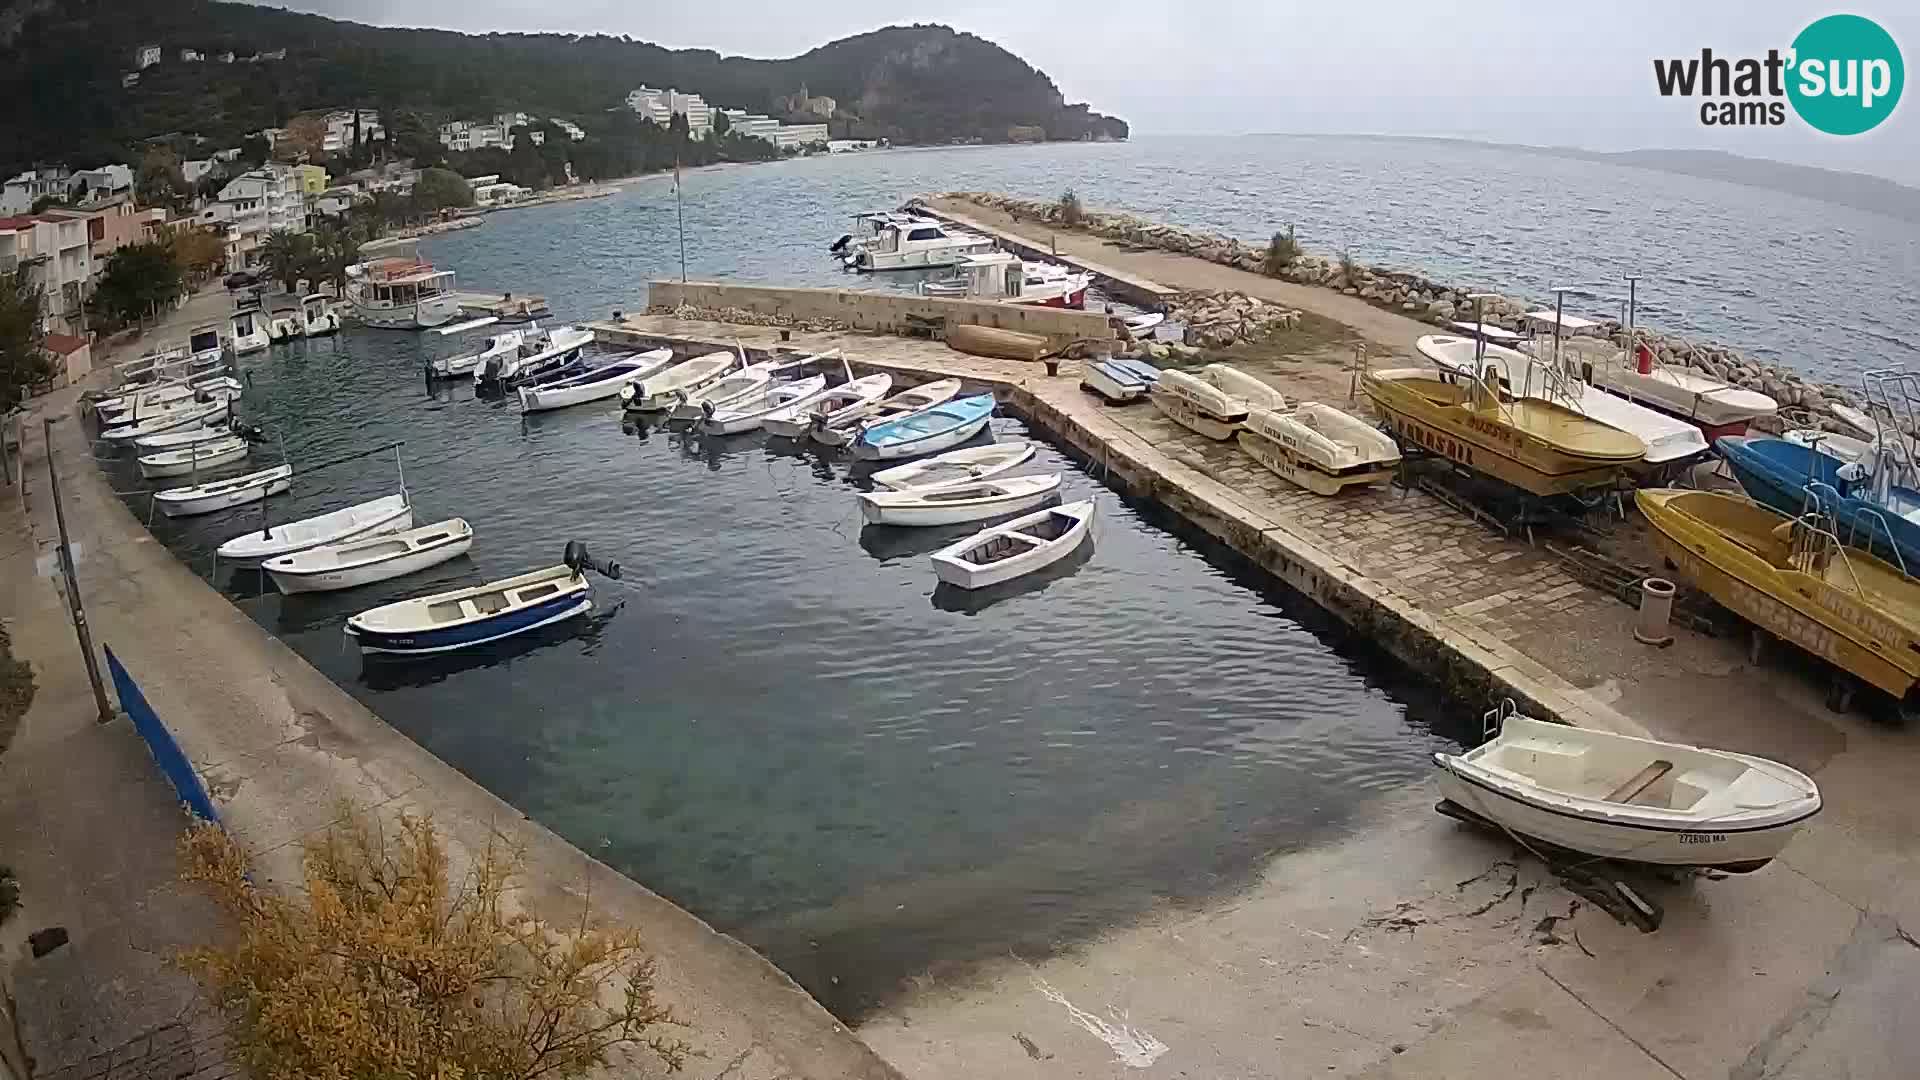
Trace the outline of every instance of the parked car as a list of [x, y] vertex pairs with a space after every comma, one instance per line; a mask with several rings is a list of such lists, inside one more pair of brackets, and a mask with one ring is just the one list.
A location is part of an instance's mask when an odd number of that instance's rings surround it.
[[225, 287], [230, 290], [235, 290], [254, 286], [257, 282], [256, 276], [246, 271], [241, 271], [228, 275], [224, 280]]

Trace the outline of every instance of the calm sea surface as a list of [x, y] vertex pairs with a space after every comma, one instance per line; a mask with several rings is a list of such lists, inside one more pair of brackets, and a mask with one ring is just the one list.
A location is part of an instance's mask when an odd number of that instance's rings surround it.
[[[220, 569], [216, 582], [251, 616], [413, 738], [584, 849], [763, 950], [844, 1017], [861, 1015], [914, 975], [987, 956], [1036, 954], [1168, 902], [1197, 903], [1244, 883], [1272, 853], [1338, 836], [1363, 799], [1417, 781], [1463, 711], [1155, 509], [1121, 499], [1064, 455], [1044, 448], [1035, 468], [1066, 471], [1069, 498], [1095, 497], [1100, 515], [1091, 549], [1023, 588], [974, 601], [936, 588], [925, 554], [966, 531], [863, 529], [852, 496], [863, 481], [844, 461], [746, 436], [721, 441], [624, 423], [616, 407], [586, 406], [523, 420], [513, 406], [423, 381], [423, 363], [473, 341], [358, 330], [248, 358], [248, 415], [282, 439], [297, 466], [401, 439], [417, 521], [464, 515], [478, 533], [473, 555], [424, 574], [347, 593], [281, 598], [250, 573]], [[1656, 174], [1484, 151], [1435, 150], [1339, 140], [1224, 139], [870, 154], [689, 174], [685, 184], [689, 274], [814, 285], [845, 281], [823, 253], [849, 214], [943, 187], [1053, 194], [1072, 184], [1091, 202], [1253, 236], [1291, 219], [1309, 242], [1517, 291], [1638, 268], [1680, 325], [1830, 372], [1897, 358], [1894, 327], [1876, 337], [1869, 313], [1913, 310], [1914, 228], [1789, 198]], [[493, 215], [482, 228], [431, 240], [426, 251], [472, 286], [548, 295], [562, 319], [640, 307], [648, 278], [678, 274], [679, 248], [669, 182], [655, 177], [611, 198]], [[550, 565], [574, 538], [627, 568], [625, 582], [595, 581], [595, 615], [492, 651], [411, 664], [364, 664], [339, 633], [345, 615], [383, 602]], [[279, 521], [392, 492], [391, 455], [309, 473], [271, 509]], [[239, 512], [154, 524], [155, 533], [204, 574], [214, 546], [259, 520]], [[1018, 419], [999, 419], [995, 438], [1023, 437]]]

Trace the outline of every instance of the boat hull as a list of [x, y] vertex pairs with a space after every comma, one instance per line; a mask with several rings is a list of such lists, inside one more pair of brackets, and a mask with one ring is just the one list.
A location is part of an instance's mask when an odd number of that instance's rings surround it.
[[434, 655], [488, 644], [589, 613], [593, 607], [585, 588], [488, 619], [439, 630], [399, 631], [378, 631], [347, 624], [346, 633], [355, 639], [364, 654], [393, 657]]
[[897, 460], [941, 452], [958, 446], [968, 441], [985, 429], [992, 418], [989, 414], [913, 440], [885, 443], [877, 445], [863, 440], [854, 444], [853, 451], [855, 457], [861, 460]]
[[858, 496], [864, 520], [871, 524], [908, 527], [927, 527], [980, 522], [1010, 515], [1026, 513], [1045, 505], [1058, 496], [1060, 485], [1056, 476], [1052, 485], [1030, 491], [945, 505], [907, 502], [866, 494]]
[[1260, 464], [1289, 482], [1320, 495], [1331, 497], [1350, 487], [1366, 486], [1391, 479], [1398, 463], [1370, 465], [1339, 473], [1328, 472], [1314, 466], [1309, 461], [1278, 441], [1258, 432], [1242, 429], [1234, 436], [1243, 452]]
[[1223, 415], [1204, 410], [1192, 401], [1157, 387], [1146, 395], [1158, 409], [1171, 420], [1207, 438], [1217, 441], [1227, 441], [1234, 437], [1246, 415], [1244, 411]]
[[284, 477], [216, 495], [202, 496], [188, 500], [160, 500], [159, 504], [163, 513], [170, 518], [201, 515], [259, 501], [269, 496], [286, 492], [290, 487], [290, 479]]
[[196, 452], [188, 460], [154, 462], [147, 458], [140, 459], [139, 465], [143, 478], [163, 478], [191, 475], [244, 459], [250, 454], [250, 447], [243, 442], [240, 446], [221, 449], [214, 453]]
[[[1889, 491], [1890, 502], [1897, 497], [1898, 506], [1884, 506], [1840, 493], [1839, 459], [1805, 446], [1771, 438], [1731, 438], [1715, 444], [1742, 488], [1753, 498], [1791, 517], [1815, 506], [1838, 522], [1840, 536], [1849, 544], [1900, 562], [1900, 568], [1909, 575], [1920, 574], [1920, 525], [1906, 515], [1920, 509], [1920, 492], [1895, 487]], [[1798, 461], [1777, 457], [1785, 445], [1794, 447]]]
[[354, 317], [365, 326], [383, 329], [418, 330], [438, 327], [452, 321], [461, 314], [457, 297], [448, 294], [413, 303], [393, 306], [377, 306], [365, 303], [356, 297], [350, 301]]
[[473, 534], [469, 530], [465, 535], [453, 537], [445, 544], [414, 550], [398, 557], [346, 568], [297, 571], [273, 567], [269, 559], [265, 568], [279, 590], [286, 594], [312, 593], [344, 590], [408, 575], [445, 563], [469, 552], [473, 541]]
[[1001, 584], [1038, 571], [1069, 556], [1085, 542], [1090, 532], [1093, 514], [1090, 504], [1074, 524], [1058, 538], [1015, 555], [985, 564], [977, 564], [959, 557], [959, 553], [981, 542], [991, 534], [1030, 526], [1047, 515], [1066, 512], [1072, 508], [1056, 508], [1011, 521], [974, 535], [931, 555], [931, 562], [940, 581], [961, 589], [974, 590]]

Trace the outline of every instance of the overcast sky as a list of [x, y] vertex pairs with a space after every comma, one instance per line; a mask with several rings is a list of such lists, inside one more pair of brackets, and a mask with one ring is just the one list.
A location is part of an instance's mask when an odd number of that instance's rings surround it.
[[1653, 85], [1653, 57], [1697, 55], [1703, 45], [1735, 58], [1787, 47], [1800, 29], [1821, 15], [1844, 9], [1876, 19], [1901, 43], [1910, 68], [1920, 56], [1920, 15], [1913, 0], [1878, 0], [1841, 7], [1776, 0], [1606, 0], [1588, 5], [1482, 0], [1463, 5], [1407, 0], [1295, 3], [1288, 0], [817, 0], [700, 0], [694, 3], [634, 3], [629, 0], [274, 0], [282, 6], [381, 25], [439, 27], [474, 32], [494, 30], [624, 34], [661, 44], [767, 58], [791, 56], [831, 40], [893, 23], [941, 22], [1000, 43], [1052, 77], [1068, 98], [1129, 120], [1137, 134], [1288, 132], [1357, 132], [1452, 136], [1608, 150], [1653, 147], [1701, 147], [1881, 174], [1920, 184], [1920, 101], [1904, 99], [1894, 116], [1869, 135], [1840, 139], [1819, 136], [1803, 126], [1717, 130], [1700, 125], [1696, 103], [1660, 98]]

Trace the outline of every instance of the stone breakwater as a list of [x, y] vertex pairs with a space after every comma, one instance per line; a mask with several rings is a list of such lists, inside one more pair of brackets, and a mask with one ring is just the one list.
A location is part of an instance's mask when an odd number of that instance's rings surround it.
[[849, 331], [850, 325], [838, 320], [822, 318], [802, 318], [788, 315], [759, 313], [736, 307], [706, 308], [686, 304], [676, 306], [652, 305], [647, 310], [647, 314], [668, 316], [677, 319], [769, 327], [814, 332]]
[[[1269, 265], [1267, 248], [1233, 238], [1153, 221], [1129, 213], [1083, 209], [1075, 226], [1065, 223], [1061, 203], [990, 192], [944, 192], [937, 197], [963, 201], [1008, 214], [1017, 220], [1042, 222], [1099, 236], [1124, 246], [1180, 254], [1301, 285], [1328, 288], [1445, 329], [1455, 319], [1472, 320], [1474, 308], [1470, 295], [1481, 294], [1480, 308], [1485, 324], [1518, 331], [1524, 312], [1552, 307], [1551, 301], [1532, 301], [1439, 283], [1417, 272], [1362, 264], [1347, 254], [1336, 257], [1300, 252], [1282, 265]], [[1694, 340], [1641, 326], [1635, 332], [1663, 364], [1691, 368], [1741, 387], [1760, 391], [1776, 399], [1787, 413], [1787, 424], [1869, 436], [1830, 412], [1832, 404], [1860, 405], [1859, 394], [1847, 388], [1815, 384], [1794, 371], [1753, 359], [1728, 346]], [[1616, 347], [1625, 345], [1626, 331], [1617, 321], [1603, 320], [1599, 332]], [[1190, 337], [1188, 345], [1206, 345]], [[1178, 309], [1169, 318], [1181, 318]]]

